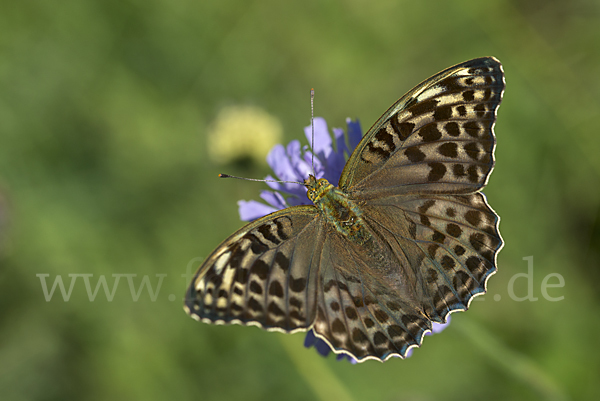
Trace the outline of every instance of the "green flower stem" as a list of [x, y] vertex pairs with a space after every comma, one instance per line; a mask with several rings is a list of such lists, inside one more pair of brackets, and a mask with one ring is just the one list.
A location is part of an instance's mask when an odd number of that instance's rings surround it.
[[[348, 392], [344, 385], [330, 369], [325, 358], [320, 357], [313, 349], [309, 350], [303, 347], [299, 340], [299, 335], [280, 335], [279, 338], [290, 358], [296, 366], [299, 373], [313, 390], [318, 399], [325, 401], [338, 400], [349, 401], [353, 401], [352, 395]], [[306, 355], [310, 352], [312, 355]]]
[[539, 394], [546, 400], [557, 401], [565, 401], [570, 399], [560, 387], [542, 370], [537, 365], [533, 360], [524, 355], [513, 350], [506, 346], [494, 336], [478, 324], [469, 319], [461, 319], [460, 324], [453, 324], [453, 329], [459, 330], [463, 335], [469, 339], [471, 343], [478, 347], [480, 351], [500, 366], [508, 373], [526, 384]]

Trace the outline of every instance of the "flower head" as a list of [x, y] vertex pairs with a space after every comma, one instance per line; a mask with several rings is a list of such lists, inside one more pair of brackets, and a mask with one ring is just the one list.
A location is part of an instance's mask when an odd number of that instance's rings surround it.
[[[314, 144], [312, 140], [312, 126], [305, 127], [305, 134], [308, 140], [312, 145], [312, 150], [307, 146], [301, 147], [299, 140], [294, 140], [285, 147], [279, 144], [272, 148], [267, 157], [267, 162], [273, 170], [276, 178], [269, 175], [265, 178], [269, 180], [293, 181], [301, 183], [313, 172], [317, 179], [324, 178], [333, 184], [337, 184], [340, 178], [347, 159], [362, 138], [362, 132], [359, 122], [347, 119], [347, 136], [341, 128], [333, 128], [333, 140], [329, 132], [326, 121], [322, 118], [316, 117], [314, 121]], [[291, 206], [312, 204], [306, 195], [306, 188], [302, 185], [291, 183], [266, 182], [274, 191], [263, 190], [260, 196], [267, 204], [253, 200], [247, 201], [242, 200], [238, 201], [240, 218], [245, 221], [251, 221], [271, 213]], [[315, 334], [312, 329], [307, 332], [304, 345], [308, 348], [314, 346], [319, 354], [326, 356], [332, 351], [329, 345]], [[433, 323], [432, 333], [442, 332], [450, 321], [449, 316], [447, 322], [443, 324]], [[353, 364], [358, 361], [346, 354], [338, 354], [337, 360], [347, 359]], [[407, 357], [412, 354], [412, 349], [408, 352]]]
[[[270, 175], [265, 178], [271, 180], [294, 181], [302, 183], [313, 171], [313, 160], [315, 178], [324, 178], [333, 184], [337, 184], [346, 161], [347, 157], [360, 141], [363, 132], [358, 121], [347, 120], [348, 132], [348, 145], [343, 129], [333, 128], [333, 141], [330, 134], [325, 119], [316, 117], [314, 121], [314, 143], [311, 148], [301, 146], [299, 140], [293, 140], [285, 147], [279, 144], [273, 147], [267, 157], [267, 162], [273, 170], [275, 177]], [[248, 201], [238, 200], [240, 218], [245, 221], [251, 221], [278, 210], [291, 206], [311, 204], [306, 195], [306, 188], [302, 185], [291, 183], [284, 183], [266, 182], [274, 191], [263, 190], [260, 196], [267, 204], [252, 200]], [[312, 140], [312, 130], [309, 125], [304, 132], [310, 144]]]
[[264, 153], [280, 140], [283, 129], [279, 120], [262, 109], [254, 106], [227, 106], [220, 110], [215, 120], [207, 127], [209, 155], [215, 162], [225, 163], [240, 159], [248, 158], [262, 163]]

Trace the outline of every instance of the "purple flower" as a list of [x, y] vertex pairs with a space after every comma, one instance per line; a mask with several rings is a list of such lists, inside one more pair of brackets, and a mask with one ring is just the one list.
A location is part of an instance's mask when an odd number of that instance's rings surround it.
[[[313, 329], [312, 329], [307, 332], [305, 339], [304, 346], [307, 348], [314, 346], [318, 353], [325, 357], [327, 357], [332, 350], [328, 344], [323, 340], [316, 336]], [[347, 359], [350, 363], [355, 364], [357, 363], [357, 360], [351, 356], [347, 354], [337, 354], [337, 361]]]
[[[314, 142], [311, 149], [307, 146], [302, 147], [297, 139], [289, 143], [287, 147], [276, 145], [267, 156], [267, 162], [274, 171], [275, 177], [267, 176], [268, 180], [294, 181], [299, 183], [286, 183], [266, 182], [274, 191], [263, 190], [260, 196], [267, 204], [253, 200], [247, 201], [242, 200], [238, 201], [240, 218], [245, 221], [251, 221], [281, 209], [297, 205], [308, 205], [312, 204], [306, 195], [306, 189], [302, 183], [313, 171], [316, 178], [324, 178], [333, 184], [337, 184], [347, 159], [362, 138], [362, 131], [358, 121], [346, 120], [348, 133], [344, 136], [344, 130], [339, 128], [333, 128], [333, 140], [329, 132], [326, 121], [322, 118], [316, 117], [314, 121]], [[317, 337], [312, 329], [307, 332], [304, 345], [308, 348], [314, 346], [321, 355], [326, 356], [331, 352], [330, 346], [323, 340]], [[441, 332], [450, 322], [449, 316], [446, 324], [433, 323], [433, 333]], [[346, 354], [338, 354], [337, 360], [346, 359], [355, 364], [357, 360]], [[304, 131], [309, 143], [312, 143], [312, 129], [309, 125]], [[408, 352], [407, 357], [412, 354], [412, 349]]]
[[[333, 141], [329, 132], [326, 121], [322, 118], [316, 117], [314, 121], [314, 142], [312, 151], [306, 146], [302, 148], [298, 140], [294, 140], [285, 147], [281, 145], [276, 145], [267, 156], [267, 162], [273, 170], [276, 178], [270, 175], [265, 178], [271, 180], [294, 181], [301, 183], [313, 172], [312, 161], [314, 152], [314, 169], [316, 178], [325, 178], [333, 184], [337, 184], [346, 161], [347, 157], [360, 141], [362, 136], [362, 131], [358, 121], [347, 120], [348, 132], [348, 145], [343, 129], [333, 128]], [[311, 204], [306, 195], [306, 188], [302, 185], [291, 183], [278, 183], [270, 182], [266, 184], [275, 191], [263, 190], [259, 196], [269, 205], [254, 200], [246, 201], [242, 200], [238, 201], [240, 218], [245, 221], [251, 221], [273, 212], [290, 206]], [[309, 125], [305, 130], [305, 134], [310, 144], [312, 140], [312, 131]]]
[[[451, 320], [451, 316], [449, 314], [446, 319], [446, 323], [440, 323], [432, 322], [432, 332], [428, 332], [424, 335], [430, 335], [439, 333], [446, 329], [449, 324], [450, 324]], [[414, 348], [410, 348], [406, 354], [406, 358], [410, 357]]]

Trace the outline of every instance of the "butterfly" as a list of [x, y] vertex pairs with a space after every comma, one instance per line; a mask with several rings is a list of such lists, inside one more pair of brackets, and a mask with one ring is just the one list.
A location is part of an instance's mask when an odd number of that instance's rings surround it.
[[294, 206], [270, 214], [246, 225], [219, 245], [198, 269], [187, 292], [184, 308], [195, 319], [210, 323], [255, 325], [271, 331], [290, 333], [311, 329], [337, 353], [350, 355], [360, 362], [370, 359], [383, 361], [393, 356], [405, 357], [411, 347], [420, 346], [424, 335], [432, 329], [432, 322], [444, 323], [451, 312], [467, 310], [474, 296], [485, 293], [487, 280], [496, 272], [496, 257], [503, 244], [498, 228], [499, 218], [479, 191], [485, 186], [494, 166], [495, 135], [493, 129], [505, 86], [503, 69], [497, 58], [485, 57], [467, 61], [444, 70], [419, 84], [390, 107], [367, 132], [347, 161], [337, 186], [311, 175], [303, 182], [312, 205]]

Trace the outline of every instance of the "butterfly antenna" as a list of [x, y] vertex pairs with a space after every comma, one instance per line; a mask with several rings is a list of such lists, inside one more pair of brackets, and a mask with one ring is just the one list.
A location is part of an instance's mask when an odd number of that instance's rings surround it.
[[263, 179], [258, 179], [242, 177], [225, 174], [218, 174], [219, 178], [231, 178], [250, 181], [263, 182], [285, 183], [291, 183], [296, 184], [303, 185], [305, 184], [301, 182], [291, 181], [269, 180]]
[[314, 164], [314, 88], [311, 88], [310, 94], [311, 110], [311, 129], [312, 133], [311, 142], [311, 161], [313, 172], [313, 176], [316, 176]]
[[[314, 88], [311, 88], [310, 94], [311, 104], [311, 132], [312, 130], [311, 139], [311, 161], [313, 173], [313, 176], [316, 176], [314, 164]], [[219, 178], [233, 178], [243, 180], [261, 182], [287, 183], [290, 183], [304, 185], [302, 182], [290, 181], [270, 180], [241, 177], [225, 174], [218, 174]]]

